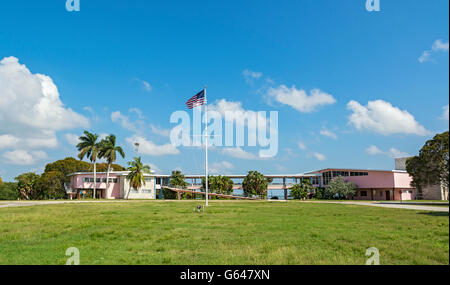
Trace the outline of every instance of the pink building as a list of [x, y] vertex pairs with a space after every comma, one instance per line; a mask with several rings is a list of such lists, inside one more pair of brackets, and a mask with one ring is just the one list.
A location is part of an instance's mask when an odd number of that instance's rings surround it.
[[400, 170], [372, 170], [350, 169], [341, 169], [331, 168], [307, 173], [304, 175], [312, 177], [313, 185], [319, 187], [326, 187], [331, 180], [336, 177], [342, 177], [345, 181], [354, 183], [357, 187], [357, 194], [353, 199], [360, 200], [411, 200], [415, 199], [416, 192], [415, 188], [411, 185], [412, 178], [406, 171]]
[[[145, 183], [140, 189], [134, 189], [131, 187], [127, 178], [129, 171], [114, 171], [109, 173], [109, 182], [108, 189], [106, 189], [106, 177], [108, 175], [104, 172], [100, 172], [96, 173], [96, 180], [95, 184], [96, 188], [97, 196], [106, 199], [156, 199], [160, 192], [161, 185], [167, 178], [167, 176], [150, 174], [144, 174], [145, 178]], [[94, 176], [92, 172], [78, 172], [69, 175], [70, 177], [70, 183], [65, 191], [72, 197], [78, 197], [84, 193], [93, 189], [94, 185]]]

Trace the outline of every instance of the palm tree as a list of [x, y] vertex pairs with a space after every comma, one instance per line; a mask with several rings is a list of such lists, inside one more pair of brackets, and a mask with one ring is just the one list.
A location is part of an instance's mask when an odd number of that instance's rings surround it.
[[96, 162], [98, 157], [99, 151], [99, 143], [97, 142], [98, 136], [97, 134], [93, 134], [85, 130], [84, 132], [84, 136], [79, 136], [80, 143], [77, 144], [77, 148], [79, 152], [78, 157], [81, 161], [85, 156], [93, 163], [94, 167], [94, 178], [93, 193], [93, 197], [95, 200], [96, 194]]
[[109, 174], [111, 170], [111, 164], [113, 164], [116, 160], [116, 152], [118, 152], [124, 159], [125, 155], [125, 154], [123, 150], [120, 146], [116, 146], [116, 136], [112, 134], [111, 134], [101, 141], [100, 144], [99, 157], [101, 158], [105, 158], [107, 161], [107, 170], [106, 187], [106, 191], [108, 191], [109, 187]]
[[[145, 185], [145, 180], [144, 173], [148, 173], [149, 175], [150, 171], [151, 173], [150, 166], [142, 164], [141, 157], [134, 157], [134, 161], [128, 162], [129, 168], [127, 169], [131, 172], [127, 175], [127, 178], [130, 182], [130, 190], [132, 186], [135, 190], [143, 186], [141, 185]], [[127, 198], [128, 198], [129, 192], [128, 190]]]

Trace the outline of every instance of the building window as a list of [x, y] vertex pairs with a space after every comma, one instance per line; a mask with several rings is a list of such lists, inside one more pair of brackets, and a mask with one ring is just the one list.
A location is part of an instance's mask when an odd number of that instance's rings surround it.
[[324, 185], [328, 185], [331, 180], [331, 171], [327, 171], [329, 172], [324, 172], [322, 173], [323, 181]]
[[350, 176], [368, 176], [368, 172], [350, 172]]
[[151, 193], [152, 191], [148, 189], [142, 189], [142, 191], [141, 189], [142, 193]]
[[321, 178], [316, 176], [311, 178], [312, 182], [312, 185], [319, 185], [319, 179]]
[[345, 171], [333, 171], [333, 177], [337, 177], [341, 176], [344, 177], [349, 176], [349, 172]]
[[102, 178], [102, 183], [106, 183], [106, 178]]
[[367, 191], [360, 191], [360, 196], [363, 197], [367, 197]]
[[161, 178], [159, 177], [157, 178], [156, 179], [156, 184], [159, 184], [160, 186], [161, 182]]

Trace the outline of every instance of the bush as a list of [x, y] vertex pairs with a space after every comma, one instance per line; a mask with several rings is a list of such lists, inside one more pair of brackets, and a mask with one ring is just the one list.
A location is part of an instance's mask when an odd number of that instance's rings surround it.
[[0, 200], [17, 200], [18, 197], [19, 199], [19, 194], [18, 190], [17, 183], [6, 182], [2, 182], [2, 183], [0, 186]]
[[291, 196], [295, 199], [306, 199], [308, 194], [308, 189], [300, 184], [295, 184], [290, 190], [290, 192]]
[[331, 180], [326, 189], [326, 195], [328, 199], [334, 199], [332, 198], [343, 199], [348, 199], [356, 194], [356, 186], [354, 183], [350, 182], [345, 182], [345, 181], [342, 177], [338, 177]]

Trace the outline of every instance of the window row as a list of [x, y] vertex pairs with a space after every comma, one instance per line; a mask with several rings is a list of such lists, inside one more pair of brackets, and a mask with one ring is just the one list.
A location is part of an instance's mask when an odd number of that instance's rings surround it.
[[[83, 182], [92, 182], [90, 183], [94, 182], [94, 178], [90, 177], [83, 177]], [[98, 183], [103, 182], [101, 183], [106, 183], [106, 178], [96, 178], [96, 182]], [[118, 183], [118, 178], [109, 178], [109, 183]]]
[[368, 176], [368, 172], [350, 172], [350, 176]]

